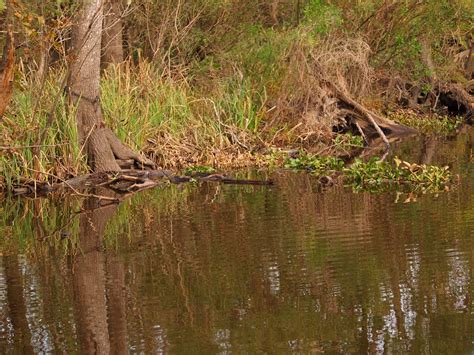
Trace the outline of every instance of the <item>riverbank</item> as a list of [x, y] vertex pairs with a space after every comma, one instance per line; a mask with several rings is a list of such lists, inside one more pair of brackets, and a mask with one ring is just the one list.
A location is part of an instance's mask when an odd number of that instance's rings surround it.
[[[137, 66], [127, 63], [111, 68], [103, 74], [101, 105], [106, 123], [115, 131], [120, 139], [134, 149], [139, 150], [159, 167], [176, 171], [197, 166], [207, 166], [221, 170], [254, 166], [258, 167], [269, 166], [277, 153], [304, 150], [312, 154], [327, 156], [351, 156], [379, 136], [367, 123], [363, 128], [357, 121], [352, 121], [350, 111], [346, 112], [349, 116], [335, 122], [325, 120], [325, 116], [313, 117], [313, 121], [308, 121], [309, 111], [299, 120], [274, 116], [275, 106], [270, 107], [271, 98], [256, 101], [254, 91], [243, 85], [217, 92], [201, 94], [184, 79], [178, 80], [162, 77], [150, 63], [144, 62]], [[21, 85], [15, 92], [7, 113], [0, 122], [0, 187], [9, 190], [13, 185], [50, 182], [56, 183], [88, 172], [84, 149], [78, 142], [74, 108], [68, 105], [60, 89], [66, 71], [52, 72], [40, 85], [24, 73], [18, 81]], [[414, 128], [417, 132], [447, 135], [455, 132], [459, 125], [469, 118], [464, 111], [449, 111], [447, 106], [438, 107], [440, 114], [431, 113], [421, 105], [414, 109], [404, 109], [400, 103], [386, 101], [382, 107], [379, 102], [378, 109], [366, 99], [361, 101], [365, 107], [385, 112], [387, 119]]]
[[[385, 135], [402, 133], [405, 125], [422, 132], [427, 128], [438, 133], [450, 134], [462, 120], [471, 120], [473, 112], [471, 54], [465, 38], [470, 30], [471, 13], [463, 2], [450, 3], [443, 7], [436, 3], [415, 7], [407, 3], [373, 8], [361, 6], [347, 8], [344, 3], [332, 4], [318, 1], [306, 4], [298, 11], [301, 16], [296, 24], [291, 23], [292, 13], [283, 1], [275, 5], [278, 15], [274, 18], [257, 6], [247, 4], [242, 8], [234, 4], [240, 20], [236, 22], [223, 4], [205, 5], [196, 18], [203, 22], [179, 23], [177, 13], [162, 11], [176, 20], [174, 26], [162, 28], [164, 47], [149, 48], [155, 39], [144, 33], [147, 41], [133, 33], [128, 33], [136, 42], [126, 44], [130, 56], [120, 64], [110, 65], [102, 71], [100, 103], [105, 125], [111, 128], [122, 142], [148, 158], [158, 167], [176, 171], [197, 166], [208, 166], [220, 170], [251, 166], [267, 166], [276, 152], [302, 150], [312, 154], [327, 156], [346, 156], [377, 139], [387, 143]], [[75, 107], [68, 104], [65, 85], [70, 58], [60, 42], [48, 66], [40, 68], [31, 43], [18, 51], [12, 100], [0, 121], [0, 188], [7, 190], [18, 184], [54, 183], [89, 173], [86, 148], [79, 143]], [[33, 39], [22, 22], [16, 25], [17, 36], [44, 45], [40, 35]], [[142, 25], [148, 22], [132, 11], [129, 20]], [[237, 11], [250, 6], [258, 17]], [[428, 22], [433, 31], [420, 33]], [[430, 120], [419, 119], [432, 115], [434, 111], [439, 115]], [[184, 8], [183, 14], [193, 13], [191, 8]], [[39, 25], [33, 21], [27, 25], [34, 28]], [[187, 28], [180, 36], [173, 32]], [[218, 33], [228, 33], [229, 37], [223, 38]]]

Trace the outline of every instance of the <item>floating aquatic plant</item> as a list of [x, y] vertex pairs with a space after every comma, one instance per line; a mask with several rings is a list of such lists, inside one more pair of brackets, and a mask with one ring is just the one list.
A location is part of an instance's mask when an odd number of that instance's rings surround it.
[[423, 192], [437, 192], [447, 190], [452, 180], [451, 172], [447, 166], [442, 167], [433, 165], [410, 163], [399, 159], [395, 157], [392, 162], [382, 161], [377, 158], [373, 158], [366, 162], [358, 159], [351, 165], [344, 169], [344, 175], [346, 180], [355, 190], [382, 191], [390, 189], [394, 186], [397, 187], [405, 187], [409, 190]]
[[427, 192], [438, 192], [448, 190], [452, 180], [452, 175], [447, 166], [443, 167], [431, 165], [411, 163], [403, 161], [396, 157], [389, 161], [383, 161], [378, 158], [373, 158], [367, 161], [356, 159], [352, 164], [345, 166], [344, 161], [340, 158], [306, 155], [302, 155], [296, 158], [288, 158], [284, 167], [297, 170], [305, 170], [316, 176], [328, 176], [342, 174], [345, 183], [353, 187], [355, 191], [372, 191], [376, 192], [394, 189], [405, 189], [424, 193]]
[[295, 158], [290, 158], [286, 160], [285, 167], [287, 168], [297, 170], [305, 170], [315, 175], [329, 175], [333, 172], [342, 170], [344, 166], [344, 162], [340, 158], [334, 157], [322, 156], [302, 155]]
[[364, 138], [361, 136], [354, 135], [350, 133], [345, 133], [347, 134], [338, 134], [333, 138], [332, 142], [336, 149], [348, 151], [354, 148], [360, 148], [364, 147]]
[[401, 110], [393, 113], [389, 114], [389, 118], [408, 126], [415, 128], [421, 132], [428, 134], [442, 135], [445, 136], [452, 134], [464, 121], [463, 117], [459, 116], [452, 116], [436, 114], [424, 115], [417, 114], [416, 112], [408, 110]]

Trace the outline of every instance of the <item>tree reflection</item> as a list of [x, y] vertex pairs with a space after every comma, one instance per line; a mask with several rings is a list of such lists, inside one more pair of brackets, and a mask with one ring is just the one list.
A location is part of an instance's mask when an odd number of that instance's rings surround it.
[[4, 269], [7, 288], [7, 296], [10, 319], [12, 325], [13, 335], [13, 344], [15, 353], [28, 354], [33, 354], [34, 352], [31, 343], [31, 335], [26, 316], [27, 312], [24, 296], [23, 294], [24, 290], [23, 278], [18, 260], [18, 256], [9, 256], [4, 258]]
[[[79, 338], [83, 353], [92, 354], [122, 354], [126, 353], [126, 326], [124, 288], [124, 267], [120, 260], [112, 255], [104, 255], [104, 234], [106, 225], [116, 210], [116, 205], [103, 206], [100, 198], [90, 197], [84, 203], [84, 210], [80, 216], [80, 227], [78, 245], [79, 250], [74, 259], [72, 272], [73, 278]], [[95, 192], [110, 196], [109, 192], [104, 190]]]

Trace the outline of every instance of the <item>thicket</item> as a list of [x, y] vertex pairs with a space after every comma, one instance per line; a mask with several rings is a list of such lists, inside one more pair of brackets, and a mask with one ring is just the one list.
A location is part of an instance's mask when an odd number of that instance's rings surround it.
[[[472, 0], [369, 0], [365, 1], [329, 0], [128, 0], [121, 3], [121, 20], [124, 24], [123, 41], [126, 57], [122, 64], [105, 68], [103, 74], [101, 103], [107, 122], [127, 144], [145, 152], [163, 166], [176, 166], [201, 163], [215, 165], [272, 145], [331, 143], [335, 126], [347, 125], [348, 110], [338, 99], [328, 82], [371, 109], [382, 111], [389, 105], [408, 103], [432, 92], [436, 81], [461, 83], [468, 91], [472, 83], [474, 68], [473, 49], [474, 7]], [[17, 61], [13, 101], [0, 121], [0, 175], [10, 184], [13, 177], [44, 179], [54, 177], [65, 178], [87, 170], [81, 149], [77, 144], [73, 108], [68, 107], [62, 95], [68, 65], [72, 59], [68, 54], [71, 28], [78, 2], [65, 0], [13, 0], [8, 13], [0, 0], [0, 27], [5, 28], [7, 22], [13, 23], [16, 41]], [[52, 119], [42, 142], [37, 137]], [[38, 142], [41, 146], [39, 155], [33, 152]]]

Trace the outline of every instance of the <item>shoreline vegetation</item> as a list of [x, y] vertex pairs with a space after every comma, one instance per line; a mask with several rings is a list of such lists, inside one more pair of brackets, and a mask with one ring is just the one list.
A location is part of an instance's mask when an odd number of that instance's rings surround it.
[[[38, 186], [45, 189], [94, 172], [87, 135], [79, 131], [77, 117], [88, 111], [83, 106], [88, 104], [101, 110], [102, 121], [124, 145], [141, 154], [123, 160], [113, 151], [117, 161], [123, 169], [151, 164], [160, 169], [195, 171], [200, 166], [219, 170], [253, 166], [269, 166], [279, 154], [279, 165], [304, 170], [332, 159], [338, 168], [321, 172], [321, 176], [333, 181], [332, 173], [344, 174], [364, 188], [369, 184], [369, 190], [391, 178], [404, 185], [419, 186], [422, 191], [441, 191], [449, 186], [450, 172], [443, 167], [410, 164], [397, 159], [392, 161], [357, 160], [347, 167], [342, 160], [379, 141], [381, 146], [389, 146], [392, 137], [409, 134], [451, 135], [464, 123], [472, 123], [474, 112], [474, 60], [473, 47], [474, 11], [470, 0], [386, 1], [372, 0], [356, 5], [349, 1], [299, 0], [247, 1], [199, 0], [186, 3], [176, 0], [158, 4], [150, 0], [97, 2], [103, 5], [103, 28], [100, 67], [100, 97], [76, 92], [82, 85], [71, 79], [71, 70], [80, 55], [70, 51], [80, 6], [66, 1], [41, 1], [17, 0], [0, 4], [0, 43], [4, 48], [0, 76], [3, 85], [0, 94], [0, 192], [24, 191], [35, 192]], [[118, 178], [108, 174], [106, 183]], [[141, 173], [123, 174], [130, 179]], [[426, 180], [437, 182], [427, 187]]]

